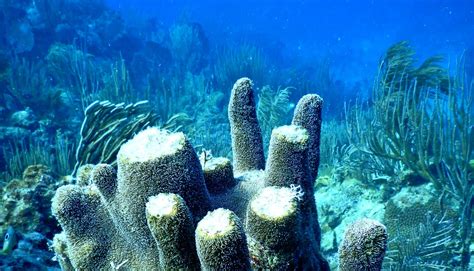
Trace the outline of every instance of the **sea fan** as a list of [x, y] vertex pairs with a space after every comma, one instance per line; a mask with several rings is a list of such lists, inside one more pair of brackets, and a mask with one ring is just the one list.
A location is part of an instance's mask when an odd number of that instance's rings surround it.
[[455, 228], [452, 220], [446, 218], [446, 214], [442, 217], [431, 214], [426, 214], [426, 223], [420, 223], [419, 227], [410, 229], [408, 232], [398, 232], [389, 244], [389, 248], [384, 265], [384, 269], [389, 270], [401, 271], [420, 270], [447, 270], [452, 268], [452, 264], [447, 261], [453, 258], [453, 251], [455, 243], [452, 236], [455, 236]]
[[[108, 163], [114, 165], [116, 157], [121, 145], [131, 138], [137, 133], [147, 127], [156, 125], [159, 118], [150, 108], [149, 102], [145, 100], [132, 104], [125, 105], [125, 103], [115, 104], [108, 101], [95, 101], [85, 109], [85, 117], [83, 121], [80, 133], [80, 140], [77, 147], [76, 154], [76, 163], [72, 175], [76, 174], [79, 167], [86, 164]], [[172, 124], [175, 120], [171, 119], [166, 125]]]

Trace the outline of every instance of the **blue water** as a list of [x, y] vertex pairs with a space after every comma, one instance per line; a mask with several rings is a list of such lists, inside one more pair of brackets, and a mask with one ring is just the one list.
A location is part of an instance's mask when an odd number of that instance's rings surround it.
[[273, 0], [253, 1], [249, 0], [235, 1], [230, 0], [218, 1], [207, 0], [201, 1], [170, 0], [154, 1], [150, 0], [134, 1], [109, 1], [109, 5], [122, 13], [124, 17], [133, 21], [137, 18], [156, 18], [166, 26], [171, 25], [181, 18], [202, 24], [211, 42], [215, 46], [228, 43], [251, 42], [283, 58], [289, 64], [297, 62], [311, 62], [316, 58], [329, 57], [337, 76], [348, 82], [371, 79], [376, 70], [377, 63], [380, 57], [390, 45], [401, 40], [409, 40], [421, 59], [434, 54], [444, 54], [447, 60], [457, 58], [465, 49], [474, 47], [474, 0], [388, 0], [374, 1], [350, 0], [320, 1]]
[[[319, 214], [318, 220], [307, 219], [302, 235], [309, 238], [290, 261], [297, 259], [314, 264], [302, 249], [311, 248], [310, 254], [321, 252], [320, 265], [327, 260], [333, 271], [337, 269], [344, 232], [355, 219], [367, 217], [384, 224], [389, 234], [384, 270], [406, 270], [412, 264], [417, 271], [435, 263], [449, 270], [473, 270], [472, 239], [474, 158], [474, 0], [199, 0], [0, 0], [0, 237], [0, 270], [59, 270], [59, 265], [49, 247], [55, 235], [83, 222], [83, 213], [76, 214], [77, 208], [51, 211], [51, 199], [62, 185], [74, 185], [70, 198], [59, 195], [58, 206], [69, 200], [76, 206], [97, 193], [116, 193], [115, 188], [87, 190], [96, 183], [90, 175], [96, 168], [108, 170], [96, 176], [113, 182], [132, 174], [113, 175], [120, 146], [151, 125], [185, 133], [204, 166], [215, 157], [233, 158], [231, 127], [228, 108], [234, 83], [241, 77], [252, 78], [255, 106], [244, 106], [257, 114], [242, 114], [250, 124], [252, 136], [241, 141], [257, 147], [258, 157], [259, 170], [268, 161], [270, 140], [274, 128], [291, 123], [294, 109], [303, 95], [316, 93], [322, 97], [322, 118], [318, 112], [321, 100], [315, 96], [305, 96], [316, 107], [310, 119], [315, 126], [322, 122], [321, 137], [315, 128], [309, 138], [311, 152], [311, 174], [305, 172], [304, 187], [290, 185], [295, 198], [314, 195]], [[264, 177], [246, 170], [244, 177], [229, 181], [214, 191], [209, 199], [213, 206], [235, 208], [243, 214], [248, 200], [262, 191]], [[306, 138], [294, 128], [279, 131], [288, 134], [299, 160]], [[208, 192], [194, 153], [190, 150], [193, 172], [200, 183], [204, 197]], [[233, 198], [242, 190], [234, 190], [232, 196], [218, 194], [227, 189], [240, 189], [236, 182], [251, 180], [243, 187], [245, 195], [236, 205]], [[251, 260], [256, 262], [271, 250], [254, 244]], [[110, 221], [123, 235], [126, 229], [115, 225], [129, 220], [115, 217]], [[104, 216], [129, 215], [126, 211], [109, 210]], [[148, 144], [163, 144], [166, 134], [153, 130], [161, 139]], [[309, 244], [318, 242], [321, 229], [321, 251]], [[241, 80], [241, 89], [248, 90], [249, 80]], [[317, 175], [314, 188], [306, 180]], [[162, 182], [146, 179], [146, 183], [159, 186]], [[120, 195], [126, 198], [133, 189], [125, 189]], [[106, 203], [103, 207], [109, 209], [122, 205]], [[411, 64], [403, 67], [396, 56]], [[116, 258], [112, 266], [128, 259]], [[179, 165], [177, 170], [188, 170], [187, 165]], [[395, 58], [385, 57], [387, 52], [394, 52]], [[262, 131], [255, 128], [255, 115]], [[98, 164], [108, 164], [112, 167], [94, 167]], [[160, 173], [151, 172], [152, 177], [160, 178]], [[107, 194], [99, 204], [113, 197]], [[101, 262], [104, 270], [111, 262]], [[169, 146], [171, 154], [178, 143]], [[319, 163], [319, 173], [312, 167]], [[409, 248], [400, 252], [396, 246]], [[282, 155], [276, 146], [275, 156]]]

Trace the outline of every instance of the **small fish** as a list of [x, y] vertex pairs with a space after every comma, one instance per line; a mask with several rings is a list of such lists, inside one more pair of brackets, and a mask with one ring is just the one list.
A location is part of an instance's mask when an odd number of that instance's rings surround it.
[[6, 255], [10, 254], [17, 243], [17, 236], [13, 227], [11, 226], [9, 226], [5, 235], [4, 239], [3, 248], [0, 253], [1, 254]]

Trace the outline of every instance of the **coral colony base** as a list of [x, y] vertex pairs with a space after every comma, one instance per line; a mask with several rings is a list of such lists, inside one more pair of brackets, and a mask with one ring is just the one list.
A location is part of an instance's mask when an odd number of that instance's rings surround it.
[[[321, 233], [318, 221], [313, 189], [319, 161], [319, 145], [322, 99], [316, 95], [305, 95], [297, 105], [292, 124], [274, 129], [271, 138], [268, 158], [265, 163], [261, 131], [257, 120], [252, 82], [249, 78], [241, 78], [234, 84], [228, 109], [232, 135], [233, 165], [225, 158], [200, 159], [183, 133], [172, 133], [156, 128], [147, 128], [123, 145], [118, 153], [117, 168], [104, 164], [96, 165], [88, 174], [87, 181], [60, 187], [53, 198], [52, 211], [64, 231], [54, 237], [54, 249], [63, 270], [105, 270], [109, 269], [134, 270], [329, 270], [328, 262], [320, 254]], [[362, 220], [349, 227], [341, 252], [341, 270], [379, 270], [385, 252], [387, 236], [385, 227], [376, 221]]]

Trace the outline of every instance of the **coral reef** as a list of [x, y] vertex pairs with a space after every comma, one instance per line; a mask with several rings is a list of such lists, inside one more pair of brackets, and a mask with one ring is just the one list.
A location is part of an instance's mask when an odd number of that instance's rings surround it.
[[79, 167], [76, 174], [76, 184], [83, 186], [90, 184], [90, 177], [95, 166], [94, 164], [86, 164]]
[[[246, 77], [237, 81], [232, 92], [229, 108], [235, 157], [234, 166], [235, 181], [225, 183], [225, 189], [209, 189], [214, 191], [210, 194], [205, 183], [214, 184], [216, 179], [228, 179], [233, 177], [229, 172], [230, 161], [217, 158], [204, 159], [204, 172], [209, 171], [210, 160], [217, 159], [216, 163], [222, 165], [220, 174], [208, 175], [206, 180], [198, 157], [187, 138], [181, 133], [172, 133], [155, 128], [150, 128], [139, 133], [120, 148], [117, 158], [117, 172], [109, 165], [97, 165], [92, 172], [89, 185], [67, 185], [59, 188], [53, 199], [52, 209], [64, 232], [55, 238], [54, 248], [63, 267], [85, 270], [107, 268], [111, 265], [126, 269], [143, 269], [152, 270], [167, 269], [244, 270], [274, 267], [280, 270], [307, 269], [314, 270], [329, 270], [328, 264], [319, 251], [320, 233], [313, 191], [313, 181], [308, 152], [312, 136], [303, 127], [294, 125], [278, 127], [272, 134], [269, 156], [265, 171], [262, 142], [253, 100], [252, 82]], [[318, 118], [317, 111], [309, 106], [299, 114], [317, 114], [303, 119], [302, 125], [320, 125], [320, 122], [305, 123], [305, 119]], [[192, 241], [195, 230], [195, 243]]]
[[5, 229], [9, 226], [14, 227], [16, 231], [24, 233], [36, 231], [50, 238], [56, 233], [59, 229], [55, 220], [52, 216], [50, 208], [50, 203], [56, 189], [67, 182], [67, 180], [56, 180], [56, 178], [49, 168], [43, 165], [33, 165], [26, 168], [21, 179], [15, 179], [11, 181], [4, 187], [0, 191], [0, 206], [4, 206], [0, 210], [0, 228]]
[[[457, 69], [451, 73], [440, 65], [442, 58], [435, 56], [426, 59], [419, 67], [415, 67], [414, 51], [407, 42], [400, 42], [389, 48], [379, 67], [379, 73], [372, 94], [371, 107], [363, 111], [361, 105], [356, 105], [347, 115], [346, 122], [350, 142], [361, 152], [375, 160], [384, 161], [392, 170], [401, 165], [401, 174], [392, 174], [392, 181], [389, 185], [396, 187], [396, 182], [404, 181], [403, 185], [418, 185], [428, 181], [440, 196], [438, 200], [442, 206], [453, 206], [460, 219], [457, 229], [458, 240], [462, 248], [457, 251], [458, 264], [462, 270], [468, 268], [471, 255], [474, 197], [473, 175], [468, 162], [474, 157], [473, 138], [473, 97], [474, 81], [465, 77], [464, 59], [460, 57]], [[399, 183], [397, 189], [402, 188]]]
[[[336, 270], [338, 266], [338, 248], [342, 242], [346, 228], [360, 218], [368, 218], [387, 223], [384, 219], [385, 207], [380, 190], [368, 187], [361, 182], [355, 179], [346, 179], [341, 182], [329, 179], [326, 184], [326, 186], [322, 186], [317, 189], [315, 195], [318, 211], [318, 220], [320, 224], [322, 234], [321, 239], [321, 251], [328, 261], [332, 270]], [[318, 184], [322, 183], [326, 176], [322, 176], [317, 179]]]
[[54, 254], [55, 253], [49, 250], [50, 241], [43, 235], [37, 232], [31, 232], [20, 236], [17, 232], [18, 241], [13, 250], [7, 255], [0, 255], [0, 270], [43, 270], [58, 271], [60, 270], [55, 259]]
[[421, 267], [430, 265], [447, 268], [455, 264], [455, 251], [460, 249], [460, 245], [454, 237], [456, 229], [459, 225], [459, 217], [454, 208], [456, 205], [448, 206], [442, 206], [439, 201], [439, 195], [433, 185], [429, 183], [414, 187], [404, 187], [385, 204], [385, 210], [384, 219], [387, 231], [392, 241], [388, 244], [387, 261], [383, 264], [390, 268], [406, 269], [410, 270], [409, 266], [417, 266]]
[[339, 251], [340, 263], [340, 271], [346, 271], [361, 270], [374, 271], [381, 270], [386, 248], [388, 238], [385, 226], [374, 220], [368, 219], [361, 219], [350, 225], [345, 234], [345, 236]]
[[389, 243], [385, 261], [382, 268], [392, 270], [408, 270], [406, 271], [425, 269], [448, 270], [452, 269], [458, 258], [452, 253], [460, 248], [455, 241], [455, 229], [458, 226], [454, 225], [454, 221], [445, 216], [438, 216], [428, 212], [425, 215], [425, 221], [419, 224], [415, 227], [409, 228], [403, 232], [398, 232], [392, 235]]
[[[94, 260], [79, 266], [86, 269], [99, 262], [106, 269], [130, 269], [142, 262], [154, 262], [157, 269], [206, 269], [225, 268], [226, 261], [212, 263], [196, 249], [195, 228], [208, 211], [223, 208], [233, 212], [218, 212], [210, 216], [240, 225], [236, 232], [245, 232], [248, 251], [235, 257], [242, 268], [285, 269], [320, 266], [322, 253], [332, 269], [338, 268], [337, 252], [347, 226], [362, 217], [383, 221], [391, 239], [383, 268], [418, 270], [429, 266], [438, 268], [473, 269], [473, 201], [474, 190], [473, 97], [474, 53], [472, 43], [456, 64], [437, 55], [427, 58], [430, 49], [418, 40], [412, 45], [404, 41], [395, 44], [380, 58], [378, 75], [374, 83], [366, 73], [356, 82], [353, 74], [366, 68], [334, 50], [308, 52], [304, 41], [290, 57], [293, 39], [286, 35], [269, 43], [266, 35], [252, 36], [253, 28], [246, 34], [224, 24], [235, 22], [235, 13], [214, 27], [210, 21], [199, 23], [192, 12], [173, 22], [171, 14], [156, 18], [132, 15], [125, 6], [114, 10], [112, 1], [94, 0], [7, 0], [0, 3], [0, 231], [6, 231], [10, 226], [19, 233], [20, 243], [9, 256], [0, 258], [0, 270], [53, 268], [44, 240], [38, 247], [29, 234], [37, 232], [50, 239], [60, 228], [51, 213], [51, 198], [59, 185], [75, 183], [58, 191], [81, 197], [80, 204], [72, 204], [69, 197], [57, 197], [55, 203], [78, 207], [60, 215], [90, 214], [69, 224], [64, 219], [65, 228], [87, 222], [75, 235], [64, 232], [55, 237], [55, 249], [62, 267], [71, 271], [83, 255], [90, 255]], [[167, 176], [169, 182], [181, 186], [176, 190], [165, 187], [156, 174], [123, 176], [130, 168], [126, 162], [117, 168], [117, 155], [121, 146], [142, 130], [152, 126], [185, 132], [193, 167], [182, 166], [180, 176]], [[163, 239], [155, 221], [170, 218], [167, 239]], [[201, 207], [189, 188], [195, 180], [206, 205]], [[365, 63], [374, 60], [370, 39], [363, 43]], [[143, 189], [122, 191], [125, 181], [147, 184]], [[344, 103], [357, 98], [356, 107], [346, 108], [346, 118], [339, 119]], [[181, 216], [162, 217], [174, 203]], [[273, 208], [258, 208], [262, 201], [286, 212], [273, 214]], [[324, 99], [324, 108], [318, 95], [302, 96], [315, 89]], [[203, 151], [205, 157], [197, 164], [194, 152]], [[252, 77], [255, 89], [249, 79], [240, 79], [229, 92], [238, 77]], [[136, 253], [143, 246], [150, 246], [143, 255]], [[177, 248], [179, 257], [167, 257]], [[73, 173], [75, 179], [58, 177]], [[321, 132], [321, 108], [325, 119]], [[162, 133], [154, 139], [175, 135]], [[130, 209], [139, 207], [143, 209], [131, 214]], [[283, 202], [272, 201], [273, 197], [281, 198]], [[182, 221], [177, 228], [174, 218]], [[341, 66], [352, 67], [348, 73]], [[309, 238], [301, 241], [302, 232]], [[244, 253], [251, 261], [242, 260]]]
[[208, 40], [203, 30], [202, 26], [196, 23], [180, 23], [172, 26], [169, 31], [170, 41], [170, 50], [172, 55], [176, 60], [179, 70], [184, 71], [188, 70], [194, 73], [198, 73], [206, 64], [207, 60], [206, 57], [209, 50]]

